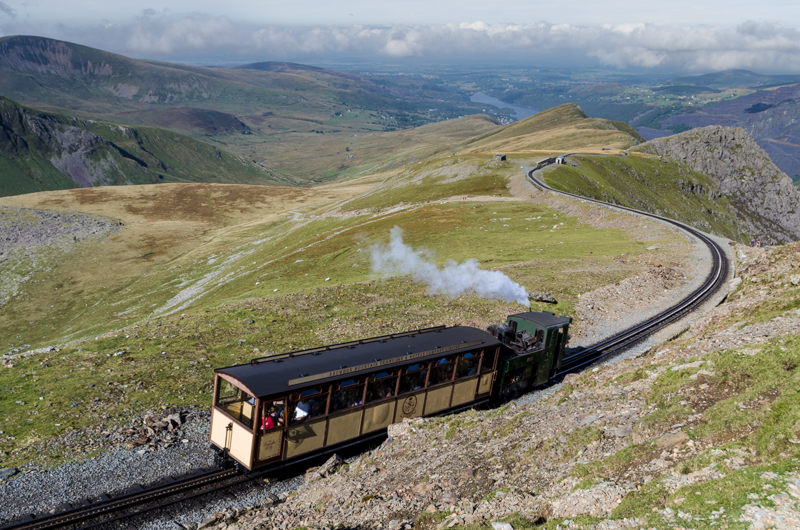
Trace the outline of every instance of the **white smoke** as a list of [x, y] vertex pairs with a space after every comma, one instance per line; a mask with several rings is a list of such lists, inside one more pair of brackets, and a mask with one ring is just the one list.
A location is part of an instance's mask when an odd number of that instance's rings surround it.
[[453, 297], [469, 292], [488, 299], [499, 299], [509, 302], [516, 302], [530, 308], [527, 290], [499, 271], [480, 270], [478, 260], [469, 259], [462, 263], [450, 260], [441, 268], [427, 259], [422, 251], [417, 251], [403, 242], [402, 228], [395, 226], [390, 232], [390, 243], [385, 246], [377, 245], [372, 248], [371, 254], [373, 271], [383, 275], [409, 274], [416, 281], [424, 282], [432, 294], [443, 293]]

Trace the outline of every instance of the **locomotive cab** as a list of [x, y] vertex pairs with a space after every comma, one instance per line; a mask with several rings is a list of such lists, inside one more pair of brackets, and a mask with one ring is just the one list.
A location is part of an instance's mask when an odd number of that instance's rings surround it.
[[572, 321], [571, 317], [557, 316], [550, 312], [527, 312], [508, 316], [506, 323], [490, 327], [490, 331], [506, 346], [498, 374], [500, 395], [505, 398], [511, 398], [520, 394], [529, 388], [543, 384], [560, 368], [568, 335], [568, 328]]

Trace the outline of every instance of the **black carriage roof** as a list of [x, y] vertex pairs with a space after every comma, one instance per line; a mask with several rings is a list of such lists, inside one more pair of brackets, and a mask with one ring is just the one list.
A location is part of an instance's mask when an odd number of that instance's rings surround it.
[[509, 315], [509, 318], [513, 317], [530, 321], [543, 327], [548, 328], [555, 326], [562, 326], [572, 322], [572, 318], [562, 316], [558, 317], [549, 312], [525, 312], [512, 315]]
[[494, 336], [480, 329], [467, 326], [456, 326], [448, 328], [440, 327], [361, 340], [353, 342], [255, 359], [248, 364], [216, 369], [215, 373], [224, 374], [237, 381], [254, 396], [261, 397], [276, 394], [282, 394], [299, 389], [353, 376], [357, 376], [376, 371], [380, 368], [389, 368], [410, 363], [468, 351], [472, 349], [489, 347], [501, 344]]

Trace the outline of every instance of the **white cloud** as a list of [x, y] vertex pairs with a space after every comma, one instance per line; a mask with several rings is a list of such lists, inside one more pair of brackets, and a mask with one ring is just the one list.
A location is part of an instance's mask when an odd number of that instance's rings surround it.
[[[108, 23], [89, 28], [60, 24], [35, 32], [20, 19], [7, 19], [0, 27], [2, 34], [42, 34], [137, 57], [202, 62], [212, 55], [233, 61], [292, 60], [302, 62], [387, 58], [436, 61], [468, 60], [475, 62], [497, 61], [549, 65], [571, 65], [576, 62], [620, 68], [668, 68], [672, 70], [705, 71], [732, 68], [746, 68], [766, 72], [800, 72], [800, 26], [777, 22], [749, 21], [729, 26], [691, 25], [665, 25], [629, 22], [592, 26], [543, 22], [521, 23], [489, 23], [482, 21], [443, 24], [337, 25], [294, 26], [247, 24], [226, 17], [199, 14], [176, 15], [168, 11], [145, 10], [132, 23]], [[14, 11], [0, 1], [0, 12], [12, 16]]]
[[0, 2], [0, 13], [1, 13], [11, 18], [16, 18], [16, 13], [14, 9], [4, 2]]
[[149, 9], [144, 11], [138, 22], [128, 29], [127, 48], [138, 53], [168, 54], [177, 52], [200, 51], [216, 48], [239, 47], [242, 43], [237, 35], [237, 28], [225, 16], [211, 17], [196, 15], [173, 18], [168, 15], [160, 17], [154, 10]]

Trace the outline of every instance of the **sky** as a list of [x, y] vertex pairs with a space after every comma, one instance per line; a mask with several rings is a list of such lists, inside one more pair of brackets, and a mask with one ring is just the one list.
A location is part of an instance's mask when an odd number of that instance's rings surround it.
[[27, 34], [65, 40], [133, 57], [203, 64], [231, 64], [274, 60], [323, 64], [333, 62], [398, 62], [508, 64], [617, 68], [623, 70], [706, 72], [735, 68], [749, 69], [762, 73], [800, 73], [800, 2], [780, 0], [749, 1], [731, 0], [671, 0], [653, 3], [646, 0], [563, 0], [559, 2], [536, 0], [369, 0], [239, 0], [232, 2], [204, 0], [163, 0], [149, 5], [148, 0], [0, 0], [0, 36]]

